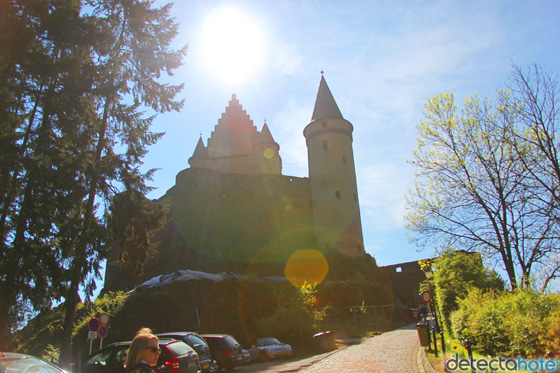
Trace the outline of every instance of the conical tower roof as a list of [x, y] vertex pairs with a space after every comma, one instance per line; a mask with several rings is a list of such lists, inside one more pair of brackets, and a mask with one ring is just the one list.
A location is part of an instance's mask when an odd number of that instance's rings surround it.
[[317, 120], [326, 119], [344, 119], [329, 88], [323, 75], [322, 75], [317, 95], [314, 109], [311, 121]]
[[200, 158], [207, 157], [207, 150], [203, 143], [202, 136], [199, 139], [192, 157], [198, 157]]
[[266, 120], [261, 131], [260, 136], [259, 142], [264, 143], [275, 143], [275, 142], [270, 131], [266, 122]]

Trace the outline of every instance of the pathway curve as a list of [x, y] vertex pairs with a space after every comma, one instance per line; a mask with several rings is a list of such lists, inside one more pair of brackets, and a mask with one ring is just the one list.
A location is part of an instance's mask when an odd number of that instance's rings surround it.
[[300, 371], [307, 373], [322, 372], [320, 373], [349, 372], [408, 373], [432, 373], [436, 372], [429, 363], [424, 350], [420, 345], [416, 329], [414, 324], [409, 325], [368, 339], [359, 344], [348, 347]]
[[282, 362], [276, 362], [272, 364], [259, 364], [251, 366], [235, 368], [240, 371], [264, 372], [269, 373], [275, 372], [286, 373], [296, 372], [301, 373], [341, 373], [346, 372], [365, 373], [369, 372], [384, 373], [437, 373], [428, 360], [424, 349], [420, 346], [415, 324], [410, 325], [364, 340], [358, 344], [320, 355], [298, 361]]

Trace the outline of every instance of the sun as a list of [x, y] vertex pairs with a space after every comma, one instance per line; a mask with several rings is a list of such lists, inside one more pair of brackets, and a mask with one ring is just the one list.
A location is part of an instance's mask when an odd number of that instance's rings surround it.
[[263, 31], [258, 22], [245, 13], [234, 7], [222, 7], [214, 10], [209, 14], [204, 23], [202, 44], [205, 66], [215, 75], [228, 84], [236, 84], [246, 80], [255, 73], [261, 62], [263, 49]]

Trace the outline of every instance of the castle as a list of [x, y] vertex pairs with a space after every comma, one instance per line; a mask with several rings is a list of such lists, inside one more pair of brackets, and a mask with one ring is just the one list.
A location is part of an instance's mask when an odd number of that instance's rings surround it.
[[[302, 178], [282, 175], [282, 162], [279, 145], [274, 139], [266, 121], [260, 133], [234, 94], [205, 146], [201, 136], [188, 162], [190, 167], [178, 173], [175, 185], [158, 200], [168, 211], [170, 223], [158, 236], [158, 255], [145, 265], [144, 279], [182, 269], [212, 270], [214, 263], [231, 263], [233, 271], [244, 270], [247, 266], [284, 262], [297, 250], [314, 249], [326, 254], [333, 250], [348, 257], [365, 257], [352, 142], [353, 126], [343, 116], [322, 74], [310, 123], [303, 130], [308, 150], [309, 178]], [[109, 263], [107, 270], [105, 290], [115, 290], [128, 280], [124, 270]], [[128, 287], [135, 285], [129, 281]]]

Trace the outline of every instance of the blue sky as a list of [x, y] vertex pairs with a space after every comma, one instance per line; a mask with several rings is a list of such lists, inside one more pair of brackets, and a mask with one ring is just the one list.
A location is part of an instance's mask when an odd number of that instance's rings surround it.
[[[186, 168], [201, 133], [205, 144], [234, 92], [260, 131], [265, 120], [279, 145], [285, 175], [308, 177], [307, 156], [303, 129], [310, 121], [322, 71], [343, 115], [354, 127], [354, 151], [366, 251], [375, 257], [379, 265], [388, 265], [431, 257], [435, 252], [429, 249], [419, 252], [408, 240], [404, 217], [405, 192], [413, 185], [413, 168], [406, 163], [416, 145], [415, 125], [422, 117], [423, 103], [440, 92], [453, 92], [459, 108], [465, 98], [473, 94], [493, 96], [497, 88], [503, 87], [512, 71], [512, 61], [524, 66], [535, 62], [545, 69], [560, 72], [560, 1], [308, 1], [274, 0], [237, 1], [177, 0], [172, 13], [181, 25], [177, 45], [190, 44], [183, 66], [172, 78], [173, 82], [186, 84], [180, 96], [186, 100], [181, 113], [167, 113], [158, 117], [152, 130], [167, 133], [150, 151], [145, 160], [145, 168], [159, 168], [151, 185], [156, 188], [148, 197], [158, 198], [174, 185], [176, 173]], [[249, 29], [247, 37], [239, 36], [227, 43], [237, 48], [226, 57], [209, 57], [205, 48], [209, 48], [208, 27], [226, 39], [236, 34], [235, 25], [226, 30], [216, 25], [208, 26], [207, 21], [225, 8], [234, 9]], [[242, 49], [244, 43], [248, 44], [248, 50], [243, 54], [253, 66], [245, 77], [241, 72], [227, 70], [233, 65], [235, 51]]]

